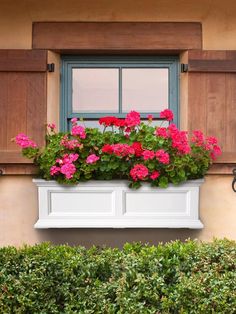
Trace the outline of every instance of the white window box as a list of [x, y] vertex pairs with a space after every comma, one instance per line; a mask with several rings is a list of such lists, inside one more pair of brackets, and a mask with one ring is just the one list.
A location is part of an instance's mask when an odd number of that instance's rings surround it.
[[60, 185], [54, 181], [47, 181], [40, 179], [33, 179], [38, 188], [39, 218], [34, 228], [184, 228], [199, 229], [204, 227], [199, 218], [199, 188], [203, 180], [188, 181], [178, 187], [171, 185], [166, 189], [156, 188], [152, 188], [149, 184], [144, 184], [140, 189], [136, 190], [128, 189], [127, 182], [121, 181], [90, 181], [73, 186]]

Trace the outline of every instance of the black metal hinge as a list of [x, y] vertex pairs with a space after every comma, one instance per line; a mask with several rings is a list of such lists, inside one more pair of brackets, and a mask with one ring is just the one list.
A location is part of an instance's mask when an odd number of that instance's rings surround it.
[[232, 182], [232, 188], [235, 193], [236, 191], [236, 168], [232, 170], [234, 171], [233, 172], [234, 178]]
[[188, 72], [188, 64], [183, 64], [182, 62], [181, 67], [181, 72], [183, 73]]
[[55, 68], [55, 64], [53, 63], [49, 63], [51, 64], [47, 64], [47, 68], [48, 72], [54, 72]]

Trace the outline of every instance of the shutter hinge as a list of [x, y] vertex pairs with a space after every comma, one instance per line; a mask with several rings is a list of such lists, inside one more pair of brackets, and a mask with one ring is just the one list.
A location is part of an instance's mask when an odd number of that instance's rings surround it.
[[188, 71], [188, 64], [183, 64], [182, 62], [181, 67], [181, 73], [189, 72]]
[[48, 72], [54, 72], [55, 68], [55, 64], [53, 63], [49, 63], [51, 64], [47, 64], [47, 68]]
[[234, 178], [232, 182], [232, 188], [235, 193], [236, 191], [236, 185], [235, 187], [236, 183], [236, 168], [232, 170], [234, 171], [233, 172]]

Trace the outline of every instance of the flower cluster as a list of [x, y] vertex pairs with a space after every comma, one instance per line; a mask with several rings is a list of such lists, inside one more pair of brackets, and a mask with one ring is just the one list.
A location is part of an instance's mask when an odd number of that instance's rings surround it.
[[15, 141], [17, 145], [18, 145], [22, 148], [27, 148], [31, 147], [32, 148], [36, 148], [37, 146], [35, 142], [30, 139], [29, 138], [28, 136], [22, 133], [18, 134], [15, 138]]
[[109, 116], [103, 117], [99, 119], [99, 123], [100, 125], [104, 125], [105, 127], [114, 126], [119, 128], [123, 128], [125, 127], [129, 129], [127, 130], [128, 132], [130, 128], [132, 128], [140, 124], [141, 122], [139, 113], [135, 111], [130, 111], [132, 112], [128, 113], [125, 119], [120, 119], [114, 116]]
[[81, 146], [81, 145], [77, 139], [71, 139], [71, 141], [68, 137], [68, 135], [65, 135], [62, 139], [60, 143], [63, 147], [68, 148], [70, 150], [72, 150], [76, 148]]
[[130, 175], [134, 181], [141, 180], [143, 180], [148, 176], [149, 172], [147, 167], [142, 164], [136, 164], [130, 171]]
[[96, 154], [92, 154], [88, 156], [86, 160], [87, 165], [88, 164], [92, 164], [97, 162], [97, 161], [101, 158], [95, 155]]
[[[35, 162], [39, 167], [40, 173], [45, 180], [54, 179], [61, 183], [75, 183], [92, 179], [104, 180], [117, 179], [127, 179], [131, 181], [131, 187], [138, 188], [143, 180], [154, 186], [166, 187], [169, 183], [178, 184], [189, 179], [195, 179], [203, 177], [209, 168], [212, 162], [221, 152], [220, 148], [215, 137], [205, 137], [201, 131], [195, 130], [191, 136], [185, 131], [180, 130], [172, 121], [174, 116], [171, 110], [167, 109], [160, 113], [159, 119], [164, 119], [168, 121], [168, 126], [153, 126], [152, 122], [154, 118], [152, 114], [146, 117], [147, 122], [141, 122], [140, 113], [132, 111], [123, 119], [113, 116], [107, 116], [99, 119], [99, 123], [105, 127], [102, 133], [99, 129], [87, 128], [78, 124], [77, 118], [71, 119], [71, 131], [64, 133], [55, 133], [55, 124], [49, 124], [50, 131], [47, 136], [47, 146], [39, 151], [36, 144], [24, 134], [19, 134], [15, 139], [16, 143], [22, 147], [23, 154], [30, 158], [34, 158]], [[107, 132], [106, 127], [113, 127]]]
[[72, 128], [71, 133], [74, 136], [78, 136], [82, 139], [85, 139], [86, 138], [86, 134], [85, 129], [83, 126], [78, 125], [74, 125]]
[[163, 110], [160, 114], [160, 118], [164, 119], [168, 121], [173, 121], [174, 117], [173, 112], [171, 110], [167, 109]]
[[203, 133], [199, 130], [195, 130], [194, 132], [193, 130], [193, 135], [191, 140], [196, 146], [203, 147], [205, 150], [210, 151], [211, 157], [214, 161], [215, 160], [217, 156], [221, 155], [221, 149], [216, 138], [212, 136], [208, 137], [205, 137]]
[[51, 176], [54, 176], [59, 174], [60, 173], [64, 175], [66, 179], [71, 179], [76, 171], [76, 166], [72, 163], [74, 162], [78, 159], [79, 155], [77, 154], [66, 154], [61, 157], [63, 158], [58, 158], [56, 161], [56, 165], [54, 165], [50, 168], [50, 172]]

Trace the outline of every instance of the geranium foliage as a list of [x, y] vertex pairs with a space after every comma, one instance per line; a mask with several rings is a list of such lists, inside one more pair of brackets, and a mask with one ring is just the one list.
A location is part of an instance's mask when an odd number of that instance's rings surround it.
[[168, 126], [155, 126], [153, 122], [153, 115], [147, 115], [147, 122], [141, 122], [140, 113], [133, 111], [129, 112], [124, 120], [113, 116], [102, 117], [99, 121], [104, 130], [100, 130], [96, 128], [88, 128], [79, 124], [76, 118], [71, 119], [72, 126], [71, 132], [63, 133], [55, 133], [55, 124], [49, 124], [45, 147], [40, 148], [23, 133], [16, 136], [16, 143], [21, 146], [23, 155], [34, 160], [39, 169], [41, 177], [47, 180], [56, 180], [60, 183], [72, 184], [93, 179], [98, 180], [126, 179], [130, 181], [130, 187], [137, 188], [145, 181], [150, 182], [151, 186], [167, 187], [168, 183], [179, 184], [187, 180], [202, 178], [209, 168], [212, 162], [221, 152], [215, 137], [205, 137], [201, 131], [197, 130], [190, 134], [185, 131], [179, 130], [175, 124], [171, 123], [173, 119], [173, 113], [167, 109], [159, 113], [163, 121], [168, 121]]

